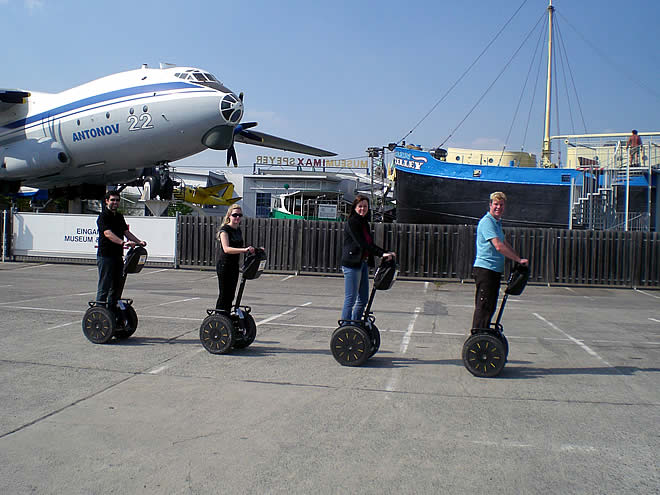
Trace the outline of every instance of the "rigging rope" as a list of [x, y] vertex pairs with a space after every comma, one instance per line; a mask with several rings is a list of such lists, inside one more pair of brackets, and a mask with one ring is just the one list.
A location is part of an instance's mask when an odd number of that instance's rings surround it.
[[[563, 40], [563, 37], [561, 33], [559, 24], [556, 23], [558, 36], [560, 42], [560, 46], [563, 50], [571, 81], [577, 104], [584, 129], [584, 133], [587, 134], [588, 133], [587, 128], [582, 109], [578, 92], [575, 83], [571, 67], [569, 61], [566, 45]], [[568, 94], [568, 87], [567, 92]]]
[[449, 94], [467, 74], [497, 39], [504, 30], [528, 1], [529, 0], [524, 0], [522, 3], [514, 13], [490, 42], [486, 46], [473, 62], [468, 67], [463, 73], [452, 85], [445, 93], [417, 123], [412, 128], [407, 134], [397, 141], [398, 144], [405, 140], [435, 109]]
[[[509, 129], [507, 136], [504, 142], [505, 143], [502, 149], [502, 152], [498, 161], [498, 166], [501, 165], [501, 161], [503, 157], [504, 152], [509, 141], [512, 130], [516, 120], [517, 114], [520, 108], [525, 92], [537, 55], [544, 33], [542, 28], [539, 34], [539, 38], [536, 45], [522, 89], [520, 95]], [[543, 26], [545, 28], [545, 22]]]
[[[539, 59], [535, 84], [533, 86], [533, 91], [524, 134], [523, 139], [522, 148], [524, 149], [526, 141], [528, 131], [531, 120], [531, 117], [536, 94], [536, 90], [539, 85], [539, 81], [543, 59], [544, 59], [543, 54], [539, 55]], [[546, 18], [542, 28], [541, 34], [541, 38], [542, 42], [546, 41], [547, 28], [546, 30], [548, 20]]]
[[459, 123], [450, 133], [440, 145], [441, 148], [447, 140], [452, 137], [453, 134], [462, 124], [469, 116], [479, 104], [505, 71], [510, 64], [527, 41], [538, 25], [545, 16], [545, 12], [539, 19], [534, 26], [526, 36], [518, 48], [507, 62], [503, 68], [498, 74], [494, 80], [480, 97], [475, 104], [466, 115]]
[[585, 43], [589, 46], [602, 58], [608, 63], [615, 68], [618, 72], [622, 74], [629, 80], [640, 87], [648, 92], [660, 100], [660, 94], [655, 91], [644, 84], [632, 78], [628, 73], [628, 72], [613, 62], [603, 53], [595, 46], [590, 42], [584, 38], [580, 31], [575, 28], [565, 17], [558, 13], [562, 18], [578, 35]]

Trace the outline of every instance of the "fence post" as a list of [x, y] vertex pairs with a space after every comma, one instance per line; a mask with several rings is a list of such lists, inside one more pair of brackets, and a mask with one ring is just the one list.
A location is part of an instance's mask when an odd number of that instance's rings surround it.
[[296, 220], [297, 228], [293, 230], [297, 234], [296, 243], [296, 256], [294, 269], [297, 276], [302, 270], [303, 250], [303, 234], [305, 230], [307, 221], [305, 220]]

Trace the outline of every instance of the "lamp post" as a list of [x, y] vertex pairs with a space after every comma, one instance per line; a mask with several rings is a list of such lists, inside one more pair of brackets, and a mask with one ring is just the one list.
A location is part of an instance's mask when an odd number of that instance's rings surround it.
[[381, 153], [383, 153], [384, 147], [369, 147], [366, 151], [370, 159], [371, 187], [371, 197], [370, 202], [375, 213], [377, 211], [377, 207], [374, 201], [374, 162], [376, 158], [378, 158]]

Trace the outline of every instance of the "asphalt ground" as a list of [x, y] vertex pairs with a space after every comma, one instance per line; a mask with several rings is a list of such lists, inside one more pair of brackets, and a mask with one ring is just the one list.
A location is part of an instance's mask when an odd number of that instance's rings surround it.
[[377, 292], [374, 310], [382, 337], [381, 350], [361, 368], [341, 367], [332, 357], [328, 344], [343, 302], [343, 278], [268, 274], [247, 283], [243, 303], [250, 305], [259, 328], [256, 340], [249, 348], [226, 355], [211, 355], [199, 343], [199, 325], [218, 295], [215, 272], [148, 268], [128, 278], [124, 296], [134, 299], [140, 325], [132, 338], [119, 343], [95, 345], [85, 339], [80, 324], [89, 299], [94, 299], [97, 276], [95, 267], [87, 265], [0, 263], [0, 493], [102, 494], [117, 493], [528, 493], [660, 493], [660, 291], [529, 286], [521, 296], [509, 298], [502, 321], [510, 344], [509, 361], [499, 378], [474, 378], [463, 366], [460, 352], [472, 319], [474, 285], [397, 280], [392, 290]]

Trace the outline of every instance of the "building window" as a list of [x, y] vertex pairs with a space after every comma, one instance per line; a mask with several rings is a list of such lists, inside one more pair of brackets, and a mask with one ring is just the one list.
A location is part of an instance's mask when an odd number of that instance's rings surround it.
[[256, 193], [256, 218], [267, 218], [270, 216], [271, 200], [271, 193]]

